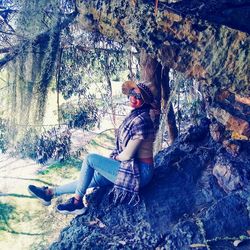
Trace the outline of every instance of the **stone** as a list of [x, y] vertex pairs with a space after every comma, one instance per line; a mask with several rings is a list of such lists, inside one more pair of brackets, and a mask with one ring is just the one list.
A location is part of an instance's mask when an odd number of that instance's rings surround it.
[[[185, 72], [187, 76], [193, 77], [202, 82], [223, 89], [227, 89], [233, 92], [246, 96], [250, 96], [248, 63], [249, 57], [249, 34], [246, 33], [249, 28], [245, 21], [241, 19], [241, 15], [237, 13], [237, 17], [233, 23], [242, 20], [241, 25], [245, 26], [244, 32], [226, 27], [228, 26], [213, 24], [222, 19], [223, 8], [228, 8], [228, 3], [224, 1], [215, 5], [213, 1], [206, 1], [201, 4], [202, 13], [197, 20], [197, 13], [201, 11], [194, 3], [198, 1], [194, 1], [190, 4], [186, 1], [180, 1], [180, 3], [170, 3], [162, 5], [158, 10], [157, 15], [155, 15], [155, 1], [136, 1], [135, 5], [129, 0], [105, 1], [92, 1], [77, 1], [77, 9], [79, 14], [77, 20], [78, 24], [86, 30], [99, 31], [104, 35], [114, 40], [123, 44], [132, 43], [136, 48], [145, 49], [150, 55], [156, 55], [161, 64], [181, 72]], [[208, 15], [207, 18], [211, 18], [211, 4], [215, 9], [219, 8], [213, 23], [209, 23], [203, 15]], [[241, 7], [241, 11], [247, 9], [242, 6], [233, 8], [234, 12]], [[225, 21], [226, 25], [232, 17], [232, 12]]]
[[215, 164], [214, 168], [213, 169], [213, 174], [216, 178], [218, 182], [218, 184], [222, 187], [225, 192], [230, 192], [236, 190], [241, 189], [243, 185], [243, 181], [241, 176], [237, 168], [235, 168], [231, 162], [226, 159], [220, 157]]
[[225, 131], [224, 125], [223, 127], [220, 123], [216, 122], [215, 123], [211, 123], [209, 127], [210, 131], [210, 134], [214, 141], [218, 142], [222, 140], [224, 135], [224, 129]]
[[[137, 207], [125, 204], [113, 204], [108, 194], [109, 190], [99, 189], [89, 197], [90, 207], [87, 215], [79, 216], [72, 220], [71, 225], [62, 232], [59, 240], [51, 245], [49, 249], [176, 249], [190, 249], [190, 245], [200, 244], [212, 247], [219, 243], [221, 248], [227, 249], [229, 242], [224, 240], [227, 236], [238, 238], [242, 235], [246, 235], [250, 227], [249, 206], [249, 198], [250, 194], [249, 179], [250, 157], [247, 144], [241, 145], [242, 149], [237, 158], [233, 157], [222, 148], [220, 143], [215, 142], [209, 135], [209, 126], [202, 122], [201, 128], [191, 129], [189, 135], [185, 134], [180, 136], [171, 146], [159, 152], [155, 158], [156, 169], [153, 179], [148, 186], [141, 190], [141, 201]], [[101, 227], [96, 223], [88, 223], [92, 221], [101, 221], [106, 227]], [[188, 138], [195, 138], [196, 140], [185, 140]], [[218, 152], [221, 158], [217, 158]]]
[[250, 97], [243, 97], [238, 94], [237, 95], [236, 93], [235, 98], [236, 101], [247, 105], [250, 106]]
[[225, 148], [227, 152], [231, 154], [231, 155], [235, 157], [239, 155], [240, 149], [240, 144], [236, 141], [224, 140], [222, 143], [223, 147]]
[[234, 116], [225, 110], [221, 108], [210, 107], [209, 110], [210, 114], [219, 122], [225, 126], [226, 130], [234, 131], [241, 135], [245, 136], [250, 137], [250, 127], [249, 122], [240, 118]]

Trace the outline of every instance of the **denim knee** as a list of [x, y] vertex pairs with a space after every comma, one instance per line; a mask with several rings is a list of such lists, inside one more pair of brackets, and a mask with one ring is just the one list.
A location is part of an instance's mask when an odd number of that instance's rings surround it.
[[86, 161], [88, 165], [92, 167], [95, 159], [96, 159], [97, 154], [91, 153], [87, 155], [85, 159], [85, 161]]

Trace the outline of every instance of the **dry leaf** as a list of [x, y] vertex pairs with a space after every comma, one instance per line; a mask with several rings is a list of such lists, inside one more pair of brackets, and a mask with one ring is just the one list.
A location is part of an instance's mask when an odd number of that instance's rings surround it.
[[126, 242], [121, 240], [117, 242], [120, 243], [122, 245], [126, 245]]
[[98, 223], [96, 220], [95, 220], [91, 221], [89, 221], [89, 225], [92, 225], [90, 226], [95, 225]]
[[96, 225], [101, 228], [103, 228], [107, 226], [101, 221], [97, 218], [95, 220], [91, 221], [89, 221], [89, 225], [92, 225], [90, 226], [95, 225]]
[[196, 244], [191, 244], [190, 247], [193, 248], [206, 247], [208, 246], [205, 244], [198, 243]]
[[236, 248], [242, 241], [243, 240], [235, 240], [233, 243], [233, 244]]
[[107, 227], [106, 226], [106, 225], [98, 219], [97, 218], [98, 222], [98, 226], [101, 228]]

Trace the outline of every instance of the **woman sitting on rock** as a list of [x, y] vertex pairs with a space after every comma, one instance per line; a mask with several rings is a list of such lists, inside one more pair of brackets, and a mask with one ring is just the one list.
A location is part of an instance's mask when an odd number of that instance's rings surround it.
[[122, 86], [122, 92], [128, 96], [132, 110], [119, 127], [116, 138], [116, 147], [111, 154], [109, 158], [96, 154], [89, 154], [83, 162], [79, 178], [78, 180], [68, 184], [57, 187], [47, 188], [49, 187], [37, 187], [29, 184], [28, 189], [31, 194], [42, 201], [43, 204], [47, 206], [51, 204], [51, 199], [56, 196], [69, 193], [74, 193], [74, 196], [65, 203], [57, 205], [57, 211], [64, 214], [83, 214], [86, 210], [82, 200], [88, 187], [101, 187], [115, 184], [112, 191], [115, 202], [121, 202], [125, 200], [131, 203], [135, 204], [139, 202], [139, 187], [143, 187], [151, 180], [153, 173], [153, 144], [155, 137], [155, 130], [149, 113], [155, 100], [156, 89], [152, 83], [140, 83], [136, 84], [131, 81], [125, 81]]

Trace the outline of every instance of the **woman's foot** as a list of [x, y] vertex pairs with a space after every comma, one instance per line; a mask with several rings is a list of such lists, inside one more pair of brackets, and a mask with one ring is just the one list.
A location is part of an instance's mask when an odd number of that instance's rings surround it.
[[29, 185], [28, 187], [28, 191], [30, 192], [32, 196], [34, 196], [39, 199], [42, 203], [43, 205], [48, 206], [51, 204], [51, 199], [53, 198], [53, 194], [52, 190], [51, 190], [47, 187], [37, 187], [33, 185]]
[[63, 214], [70, 214], [81, 215], [86, 213], [87, 209], [87, 207], [85, 207], [82, 201], [82, 199], [78, 200], [74, 197], [71, 197], [66, 203], [60, 204], [57, 207], [57, 211]]

